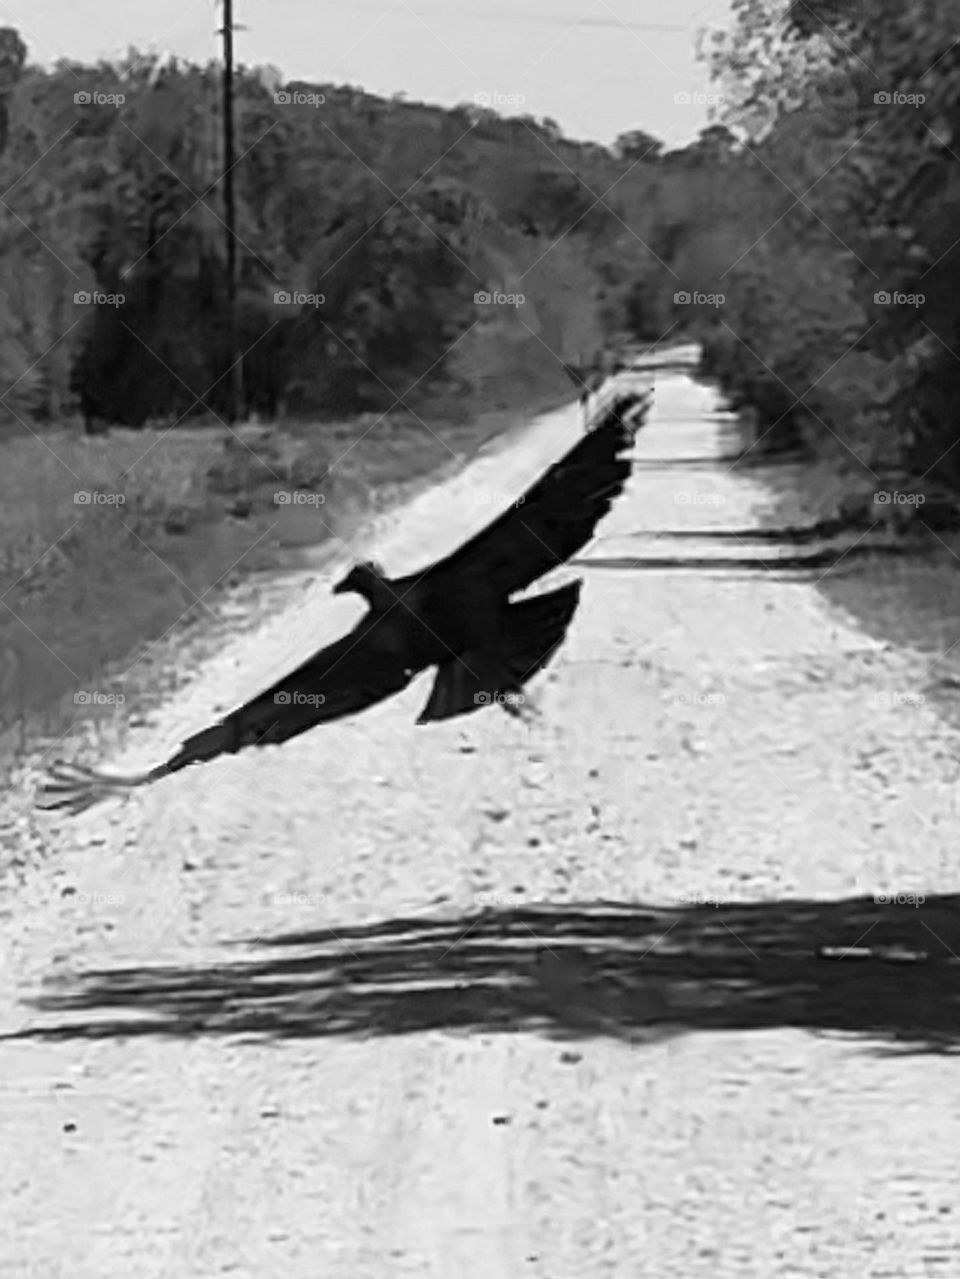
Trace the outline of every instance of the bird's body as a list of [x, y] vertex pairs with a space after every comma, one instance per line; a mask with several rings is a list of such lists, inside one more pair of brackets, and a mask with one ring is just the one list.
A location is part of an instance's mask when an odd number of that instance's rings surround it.
[[157, 780], [187, 766], [253, 746], [283, 742], [315, 726], [356, 713], [404, 690], [419, 673], [436, 666], [436, 681], [418, 722], [426, 723], [472, 712], [495, 702], [513, 715], [524, 714], [524, 684], [548, 663], [563, 638], [579, 602], [580, 582], [518, 601], [512, 597], [581, 550], [623, 486], [631, 466], [620, 454], [632, 443], [635, 419], [648, 401], [633, 395], [612, 401], [594, 430], [582, 439], [508, 510], [450, 555], [418, 572], [391, 580], [370, 563], [358, 564], [333, 588], [335, 593], [357, 592], [367, 603], [367, 610], [353, 630], [326, 647], [243, 706], [187, 740], [164, 765], [132, 777], [113, 777], [78, 765], [58, 765], [40, 796], [41, 807], [79, 812], [103, 798]]
[[451, 572], [442, 572], [428, 582], [421, 577], [407, 576], [391, 584], [398, 600], [396, 607], [406, 614], [412, 626], [410, 633], [415, 647], [431, 654], [425, 665], [438, 664], [451, 654], [474, 648], [495, 650], [507, 614], [508, 600], [487, 578], [473, 574], [460, 576]]

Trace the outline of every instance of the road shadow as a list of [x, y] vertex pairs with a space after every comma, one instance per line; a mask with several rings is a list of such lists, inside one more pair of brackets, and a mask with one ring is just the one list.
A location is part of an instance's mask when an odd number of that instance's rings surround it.
[[937, 896], [918, 906], [877, 904], [871, 899], [730, 903], [672, 908], [612, 903], [492, 910], [449, 918], [397, 919], [241, 942], [245, 956], [220, 963], [92, 971], [59, 980], [31, 1002], [32, 1026], [4, 1037], [41, 1039], [224, 1035], [284, 1038], [399, 1035], [434, 1030], [469, 1032], [528, 1030], [565, 1039], [606, 1036], [641, 1044], [685, 1032], [798, 1028], [820, 1033], [836, 1032], [883, 1042], [897, 1052], [951, 1052], [960, 1044], [960, 896]]
[[[760, 573], [832, 571], [860, 560], [879, 557], [900, 558], [912, 554], [911, 548], [895, 544], [869, 544], [812, 552], [800, 555], [780, 554], [769, 558], [719, 555], [603, 556], [595, 554], [585, 558], [575, 558], [568, 561], [572, 567], [612, 569], [632, 571], [689, 571], [696, 572], [729, 570], [741, 573], [751, 572]], [[650, 539], [655, 542], [659, 539], [655, 532]]]

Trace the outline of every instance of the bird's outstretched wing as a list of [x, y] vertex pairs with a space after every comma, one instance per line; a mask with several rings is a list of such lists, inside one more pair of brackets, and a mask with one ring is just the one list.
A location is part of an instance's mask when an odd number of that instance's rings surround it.
[[631, 448], [637, 426], [632, 411], [641, 397], [629, 393], [612, 399], [595, 428], [585, 435], [502, 515], [448, 556], [418, 576], [426, 587], [435, 573], [459, 579], [476, 575], [505, 595], [519, 591], [581, 550], [624, 486], [632, 468], [622, 455]]
[[402, 634], [390, 614], [378, 617], [368, 614], [352, 632], [319, 651], [301, 666], [244, 705], [184, 742], [169, 760], [146, 773], [124, 776], [109, 775], [77, 764], [57, 763], [37, 795], [38, 807], [80, 813], [98, 801], [159, 779], [184, 767], [253, 746], [283, 742], [314, 727], [367, 708], [402, 690], [422, 666], [415, 655], [403, 653]]
[[227, 752], [233, 753], [248, 746], [280, 743], [314, 727], [363, 710], [404, 689], [416, 671], [396, 649], [380, 642], [382, 635], [391, 629], [391, 615], [367, 622], [320, 651], [294, 671], [214, 725], [187, 740], [168, 765], [168, 771]]

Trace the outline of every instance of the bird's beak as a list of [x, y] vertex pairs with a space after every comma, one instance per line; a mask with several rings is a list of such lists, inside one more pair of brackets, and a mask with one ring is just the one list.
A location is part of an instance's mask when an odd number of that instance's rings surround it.
[[348, 589], [346, 582], [346, 579], [343, 579], [333, 586], [332, 591], [333, 594], [339, 594], [346, 593]]

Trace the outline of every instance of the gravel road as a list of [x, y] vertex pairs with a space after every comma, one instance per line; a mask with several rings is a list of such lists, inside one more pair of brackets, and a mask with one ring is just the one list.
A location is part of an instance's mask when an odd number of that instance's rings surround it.
[[[682, 373], [661, 371], [632, 482], [580, 562], [544, 585], [581, 575], [587, 585], [565, 648], [534, 688], [543, 716], [531, 727], [492, 710], [463, 721], [414, 728], [430, 679], [357, 719], [179, 775], [118, 805], [48, 829], [54, 850], [3, 901], [0, 1108], [6, 1154], [0, 1162], [0, 1273], [50, 1279], [208, 1279], [216, 1275], [317, 1279], [601, 1279], [951, 1276], [960, 1273], [960, 1098], [951, 1051], [960, 1041], [960, 912], [949, 891], [957, 853], [957, 741], [922, 696], [930, 661], [875, 642], [825, 604], [810, 573], [636, 571], [630, 560], [668, 553], [662, 530], [751, 525], [766, 496], [764, 474], [723, 464], [730, 429], [711, 390]], [[230, 643], [111, 766], [155, 764], [187, 733], [354, 622], [360, 605], [325, 593], [347, 548], [288, 607]], [[392, 574], [426, 562], [484, 521], [578, 435], [578, 407], [545, 416], [505, 452], [490, 451], [377, 530], [374, 550]]]

